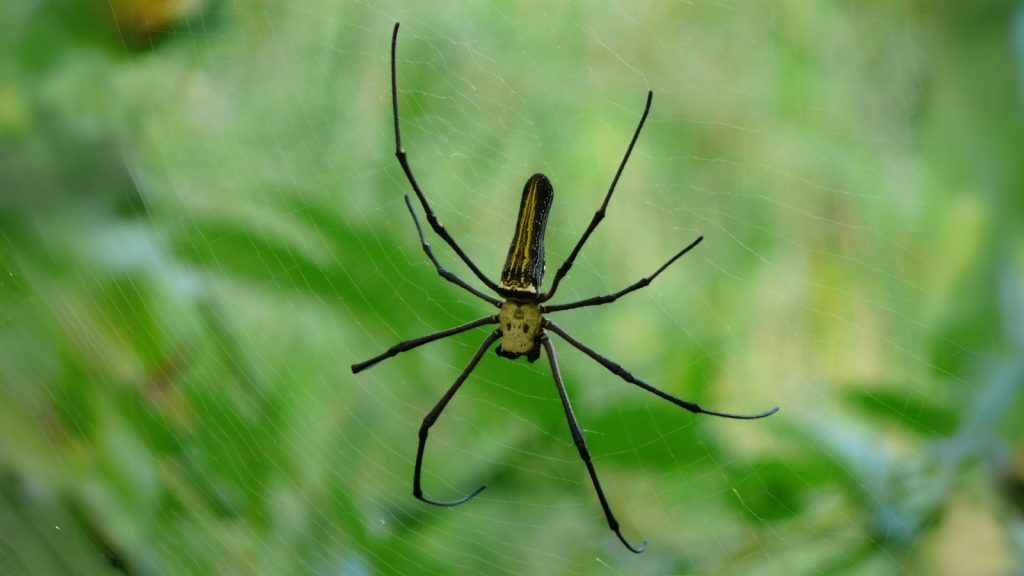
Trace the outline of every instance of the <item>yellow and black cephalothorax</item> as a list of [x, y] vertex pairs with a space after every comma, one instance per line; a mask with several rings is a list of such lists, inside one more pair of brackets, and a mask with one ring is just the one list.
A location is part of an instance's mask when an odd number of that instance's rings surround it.
[[524, 188], [515, 232], [504, 267], [499, 285], [499, 294], [508, 299], [527, 302], [536, 302], [545, 270], [544, 238], [547, 222], [553, 199], [553, 187], [546, 176], [538, 173], [529, 178]]

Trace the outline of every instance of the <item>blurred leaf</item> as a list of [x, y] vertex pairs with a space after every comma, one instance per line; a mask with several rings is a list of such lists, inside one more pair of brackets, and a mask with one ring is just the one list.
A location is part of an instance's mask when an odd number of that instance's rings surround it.
[[936, 436], [949, 437], [959, 426], [958, 413], [945, 405], [940, 398], [934, 398], [916, 393], [909, 392], [904, 388], [889, 387], [878, 389], [864, 390], [852, 389], [846, 395], [852, 404], [878, 419], [890, 422], [925, 436]]

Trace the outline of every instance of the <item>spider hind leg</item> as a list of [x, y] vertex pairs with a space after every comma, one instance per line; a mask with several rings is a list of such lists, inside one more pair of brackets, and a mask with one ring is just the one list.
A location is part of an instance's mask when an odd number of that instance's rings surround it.
[[542, 335], [540, 342], [545, 349], [549, 360], [553, 378], [561, 400], [574, 442], [583, 461], [584, 461], [610, 528], [617, 536], [624, 546], [632, 552], [638, 554], [643, 553], [648, 544], [646, 540], [638, 548], [631, 545], [622, 534], [620, 525], [612, 511], [602, 488], [584, 437], [574, 413], [563, 382], [561, 377], [552, 343], [547, 337]]

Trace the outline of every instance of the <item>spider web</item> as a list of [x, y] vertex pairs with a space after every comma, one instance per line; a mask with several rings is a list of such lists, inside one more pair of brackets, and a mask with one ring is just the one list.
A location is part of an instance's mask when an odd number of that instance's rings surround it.
[[[118, 290], [146, 294], [132, 311], [163, 362], [145, 370], [139, 458], [161, 497], [134, 499], [147, 534], [126, 561], [166, 573], [478, 574], [890, 574], [924, 561], [930, 514], [948, 494], [926, 453], [948, 431], [943, 382], [975, 388], [930, 351], [940, 341], [927, 217], [934, 208], [923, 192], [921, 118], [925, 28], [914, 10], [903, 5], [583, 2], [527, 6], [467, 2], [420, 8], [384, 2], [209, 2], [172, 26], [146, 54], [115, 73], [140, 111], [126, 165], [144, 206], [143, 228], [101, 234], [114, 254], [128, 245], [141, 252], [125, 266], [145, 285], [117, 283]], [[423, 469], [426, 495], [450, 501], [488, 484], [472, 502], [453, 508], [427, 507], [410, 496], [418, 427], [487, 334], [481, 329], [421, 347], [353, 376], [348, 367], [399, 342], [495, 313], [492, 307], [439, 278], [420, 247], [402, 195], [412, 193], [394, 156], [389, 69], [390, 31], [401, 20], [397, 61], [403, 140], [413, 171], [441, 221], [484, 272], [496, 280], [508, 249], [524, 181], [536, 171], [547, 174], [556, 191], [547, 233], [548, 282], [598, 208], [641, 114], [647, 89], [654, 91], [653, 109], [604, 219], [584, 248], [553, 304], [614, 292], [651, 273], [701, 233], [706, 240], [645, 288], [610, 305], [552, 315], [567, 331], [652, 385], [711, 409], [742, 414], [782, 407], [769, 419], [745, 423], [692, 415], [622, 381], [554, 336], [560, 367], [609, 501], [631, 543], [650, 540], [649, 552], [635, 557], [616, 542], [571, 439], [547, 363], [508, 362], [488, 353], [431, 431]], [[481, 284], [432, 231], [425, 233], [443, 265], [477, 287]]]

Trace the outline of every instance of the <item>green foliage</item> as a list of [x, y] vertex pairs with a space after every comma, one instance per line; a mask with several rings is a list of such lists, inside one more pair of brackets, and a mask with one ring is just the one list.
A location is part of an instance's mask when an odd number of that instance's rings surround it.
[[[1022, 240], [1024, 35], [1024, 9], [1007, 2], [935, 6], [886, 3], [607, 4], [392, 6], [334, 3], [83, 1], [4, 4], [0, 18], [0, 574], [955, 574], [964, 561], [983, 574], [1007, 574], [1019, 562], [1024, 451], [1020, 388], [1024, 378], [1024, 244]], [[782, 405], [780, 413], [757, 423], [698, 418], [629, 385], [555, 338], [569, 392], [614, 509], [631, 540], [652, 542], [644, 556], [629, 555], [608, 530], [544, 363], [506, 362], [489, 353], [431, 433], [423, 482], [430, 494], [446, 500], [488, 483], [474, 502], [451, 510], [426, 507], [410, 496], [418, 424], [476, 350], [483, 332], [462, 333], [352, 376], [349, 367], [395, 343], [492, 313], [492, 309], [439, 278], [422, 252], [402, 198], [410, 189], [393, 155], [388, 69], [390, 32], [395, 18], [403, 20], [398, 56], [404, 147], [440, 218], [486, 273], [498, 277], [525, 179], [540, 170], [553, 179], [556, 197], [547, 237], [549, 273], [565, 258], [596, 209], [639, 117], [647, 88], [655, 91], [652, 114], [608, 212], [564, 284], [558, 302], [612, 292], [648, 274], [701, 232], [707, 240], [644, 290], [606, 307], [565, 312], [559, 325], [657, 387], [706, 406], [740, 414]], [[431, 235], [435, 251], [448, 268], [475, 283], [453, 252]], [[963, 544], [975, 534], [993, 535], [984, 555]]]

